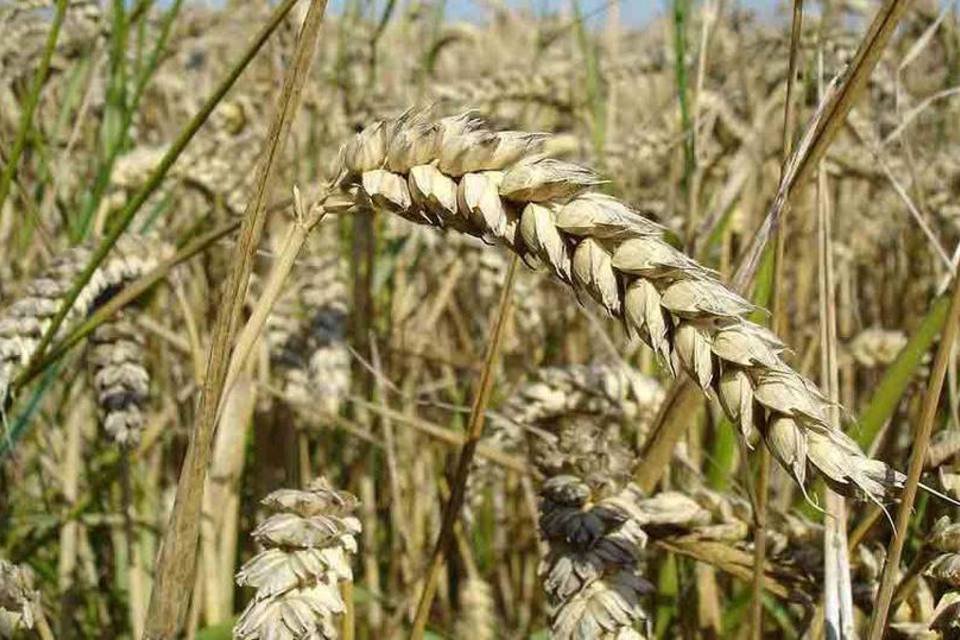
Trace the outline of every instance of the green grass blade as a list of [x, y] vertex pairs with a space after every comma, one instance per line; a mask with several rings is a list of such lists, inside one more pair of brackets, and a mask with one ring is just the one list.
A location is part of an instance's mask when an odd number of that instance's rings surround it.
[[885, 372], [867, 407], [860, 415], [856, 432], [854, 437], [864, 451], [869, 448], [887, 420], [891, 418], [899, 404], [905, 390], [914, 378], [915, 373], [932, 345], [939, 335], [947, 316], [949, 300], [945, 295], [935, 300], [930, 309], [918, 328]]
[[67, 0], [58, 0], [56, 10], [45, 45], [43, 56], [37, 69], [22, 114], [14, 144], [9, 153], [8, 161], [0, 177], [0, 218], [21, 156], [25, 148], [28, 135], [32, 125], [33, 115], [39, 101], [40, 93], [45, 82], [67, 8]]

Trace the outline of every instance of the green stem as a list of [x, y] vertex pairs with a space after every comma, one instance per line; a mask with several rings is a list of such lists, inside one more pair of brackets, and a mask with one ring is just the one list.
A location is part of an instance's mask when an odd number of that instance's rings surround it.
[[917, 330], [901, 350], [892, 364], [887, 368], [866, 409], [861, 413], [855, 438], [863, 450], [869, 449], [880, 431], [896, 410], [907, 387], [914, 378], [917, 370], [933, 343], [939, 335], [947, 316], [949, 301], [946, 296], [940, 296], [933, 304]]
[[121, 91], [115, 98], [122, 115], [116, 134], [106, 134], [107, 153], [97, 172], [92, 190], [85, 198], [78, 221], [73, 230], [74, 241], [83, 240], [89, 232], [94, 214], [108, 188], [115, 163], [124, 147], [124, 142], [146, 87], [159, 64], [161, 56], [171, 33], [174, 20], [179, 13], [183, 0], [175, 0], [165, 16], [157, 42], [136, 82], [131, 101], [127, 104], [125, 93]]
[[684, 169], [682, 179], [682, 187], [684, 194], [688, 193], [695, 166], [695, 153], [692, 122], [687, 90], [688, 82], [686, 64], [687, 43], [686, 38], [686, 22], [688, 11], [688, 0], [674, 0], [674, 30], [675, 70], [684, 146]]

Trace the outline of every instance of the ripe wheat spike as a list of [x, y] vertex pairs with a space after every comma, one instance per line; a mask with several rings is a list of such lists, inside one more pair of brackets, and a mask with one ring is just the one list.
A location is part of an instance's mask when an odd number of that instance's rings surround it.
[[92, 368], [94, 389], [103, 427], [116, 443], [127, 446], [135, 445], [139, 440], [145, 421], [144, 413], [149, 394], [150, 374], [146, 367], [145, 345], [141, 332], [125, 315], [121, 315], [99, 326], [91, 336], [91, 351], [88, 359]]
[[322, 227], [312, 236], [311, 253], [297, 263], [292, 274], [292, 281], [267, 320], [266, 333], [272, 364], [282, 375], [284, 396], [294, 402], [307, 403], [327, 414], [336, 414], [349, 393], [351, 380], [351, 357], [347, 341], [347, 325], [349, 301], [344, 261], [340, 256], [334, 227]]
[[[56, 257], [41, 275], [26, 285], [22, 295], [0, 313], [0, 399], [6, 400], [13, 380], [34, 354], [40, 340], [60, 306], [61, 302], [92, 255], [92, 250], [85, 246], [71, 249]], [[127, 236], [119, 242], [112, 253], [97, 269], [74, 303], [58, 335], [64, 335], [70, 328], [71, 323], [93, 311], [126, 284], [145, 274], [172, 253], [172, 247], [156, 241]]]
[[666, 492], [646, 500], [632, 483], [616, 491], [600, 491], [575, 476], [557, 475], [546, 481], [541, 489], [540, 532], [549, 549], [541, 564], [540, 572], [550, 608], [551, 639], [562, 640], [593, 638], [601, 640], [637, 640], [648, 637], [636, 629], [647, 619], [641, 604], [643, 596], [654, 591], [654, 586], [641, 575], [641, 556], [648, 539], [645, 527], [674, 528], [691, 528], [709, 521], [711, 515], [690, 498], [676, 492]]
[[257, 593], [237, 620], [233, 634], [237, 640], [283, 640], [332, 639], [340, 637], [336, 618], [346, 610], [339, 588], [340, 583], [353, 581], [349, 557], [357, 551], [356, 537], [360, 532], [360, 521], [352, 515], [359, 503], [353, 495], [333, 489], [324, 478], [318, 478], [304, 490], [279, 489], [263, 499], [262, 504], [274, 513], [251, 534], [265, 549], [246, 563], [236, 575], [237, 585], [256, 587]]
[[830, 404], [817, 387], [782, 360], [783, 345], [774, 334], [746, 318], [756, 307], [729, 289], [711, 272], [664, 241], [661, 227], [633, 211], [628, 205], [595, 190], [603, 181], [590, 169], [542, 156], [540, 151], [548, 135], [534, 133], [488, 130], [470, 112], [432, 122], [424, 113], [409, 113], [396, 120], [367, 127], [341, 149], [339, 185], [350, 197], [328, 199], [329, 210], [347, 210], [353, 206], [374, 206], [419, 223], [460, 231], [505, 244], [531, 264], [541, 263], [578, 293], [590, 296], [648, 343], [669, 370], [687, 372], [707, 395], [716, 395], [745, 438], [758, 430], [773, 455], [803, 487], [808, 462], [840, 493], [880, 501], [901, 486], [905, 477], [880, 461], [867, 458], [852, 440], [829, 422]]

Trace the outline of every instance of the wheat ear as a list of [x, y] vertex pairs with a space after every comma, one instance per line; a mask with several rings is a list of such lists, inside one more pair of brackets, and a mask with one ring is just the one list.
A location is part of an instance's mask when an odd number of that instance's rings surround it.
[[146, 367], [145, 347], [142, 332], [122, 314], [99, 326], [91, 336], [91, 350], [89, 360], [92, 369], [93, 385], [103, 427], [116, 443], [123, 445], [133, 445], [138, 442], [145, 422], [144, 411], [149, 396], [150, 374]]
[[849, 436], [829, 425], [829, 403], [813, 384], [780, 359], [784, 347], [776, 336], [745, 317], [756, 308], [717, 280], [717, 276], [664, 241], [661, 228], [616, 199], [595, 191], [602, 181], [592, 170], [541, 155], [545, 134], [488, 130], [469, 113], [430, 122], [423, 114], [410, 114], [388, 123], [379, 122], [367, 127], [341, 149], [339, 183], [349, 196], [328, 202], [328, 210], [346, 210], [362, 201], [420, 223], [451, 229], [502, 242], [530, 263], [541, 262], [578, 293], [589, 295], [647, 342], [671, 370], [683, 369], [709, 395], [715, 394], [745, 437], [758, 430], [772, 453], [802, 487], [809, 461], [839, 493], [880, 500], [902, 485], [904, 477], [880, 461], [867, 458]]
[[519, 449], [524, 439], [523, 429], [566, 415], [583, 414], [610, 420], [630, 420], [641, 429], [654, 415], [665, 393], [658, 382], [628, 366], [606, 365], [572, 365], [564, 367], [549, 367], [541, 369], [525, 384], [507, 400], [500, 412], [491, 422], [489, 438], [503, 449], [514, 451]]
[[238, 585], [256, 587], [257, 593], [238, 619], [233, 632], [237, 640], [280, 640], [333, 639], [339, 636], [336, 617], [344, 613], [346, 606], [340, 591], [340, 582], [352, 582], [351, 556], [357, 549], [356, 537], [360, 530], [360, 521], [352, 515], [359, 503], [353, 495], [333, 489], [324, 478], [317, 478], [304, 490], [278, 490], [268, 495], [261, 503], [274, 513], [251, 534], [265, 549], [245, 564], [236, 576]]
[[[23, 295], [0, 313], [0, 402], [6, 400], [12, 380], [29, 361], [62, 301], [75, 279], [89, 261], [92, 251], [86, 247], [76, 247], [56, 257], [43, 274], [26, 285]], [[71, 322], [90, 313], [125, 285], [146, 273], [172, 254], [172, 247], [158, 242], [127, 236], [119, 242], [111, 255], [95, 272], [74, 303], [59, 335], [65, 334]]]
[[581, 638], [594, 638], [600, 640], [639, 640], [646, 637], [636, 629], [647, 618], [640, 600], [655, 589], [641, 574], [641, 555], [648, 538], [645, 528], [684, 529], [705, 524], [711, 515], [690, 498], [675, 492], [662, 493], [652, 498], [643, 498], [638, 488], [631, 483], [612, 495], [602, 497], [587, 483], [574, 476], [558, 475], [546, 480], [541, 491], [540, 530], [548, 549], [539, 569], [550, 606], [551, 637], [555, 640], [577, 640]]

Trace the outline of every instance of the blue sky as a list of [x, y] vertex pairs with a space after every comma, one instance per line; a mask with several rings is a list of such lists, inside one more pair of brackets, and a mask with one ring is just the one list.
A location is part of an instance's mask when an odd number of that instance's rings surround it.
[[[671, 0], [619, 0], [622, 20], [629, 25], [640, 25], [657, 15], [661, 15], [672, 6]], [[446, 13], [449, 19], [482, 20], [487, 11], [482, 1], [476, 0], [446, 0]], [[570, 7], [570, 0], [504, 0], [507, 5], [530, 9], [539, 12], [544, 12]], [[579, 0], [583, 14], [591, 16], [590, 24], [602, 24], [607, 9], [615, 0]], [[782, 5], [782, 0], [740, 0], [739, 4], [755, 10], [762, 15], [771, 16], [776, 14], [778, 7]], [[343, 6], [345, 0], [332, 0], [331, 6], [336, 10]], [[378, 0], [377, 5], [383, 5], [382, 1]]]
[[[641, 24], [654, 16], [659, 15], [673, 5], [669, 0], [620, 0], [621, 16], [624, 21], [630, 24]], [[475, 19], [484, 15], [483, 4], [472, 0], [448, 0], [447, 5], [450, 17]], [[531, 8], [538, 11], [546, 11], [570, 6], [569, 0], [505, 0], [508, 5]], [[595, 14], [594, 21], [602, 22], [606, 8], [615, 0], [581, 0], [581, 6], [584, 14]], [[773, 14], [780, 0], [744, 0], [740, 4], [753, 8], [764, 14]]]

